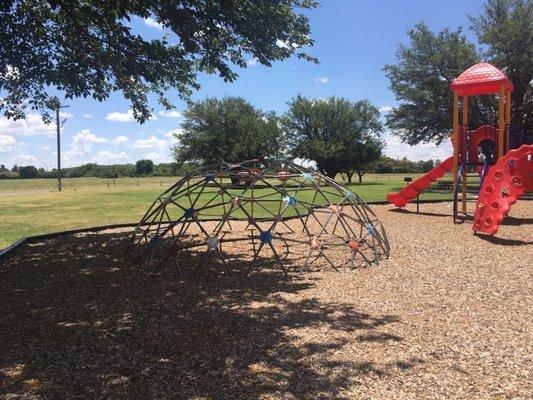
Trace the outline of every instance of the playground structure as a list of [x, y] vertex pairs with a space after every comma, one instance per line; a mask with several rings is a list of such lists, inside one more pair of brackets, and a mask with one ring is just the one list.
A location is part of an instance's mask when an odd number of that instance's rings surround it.
[[171, 260], [179, 273], [183, 274], [178, 255], [201, 249], [200, 259], [193, 273], [198, 273], [204, 266], [210, 255], [215, 255], [229, 275], [233, 274], [227, 249], [229, 243], [238, 243], [239, 250], [245, 251], [248, 266], [244, 272], [246, 276], [256, 266], [263, 249], [270, 249], [275, 261], [286, 275], [288, 261], [295, 252], [302, 256], [304, 269], [316, 260], [323, 259], [327, 265], [337, 269], [347, 265], [350, 269], [379, 263], [380, 258], [389, 257], [390, 247], [384, 227], [370, 208], [359, 196], [328, 177], [286, 161], [266, 161], [252, 160], [234, 164], [223, 163], [219, 166], [184, 177], [157, 198], [139, 223], [132, 236], [126, 253], [134, 255], [136, 264], [144, 260], [148, 268], [157, 258], [156, 270]]
[[[453, 107], [453, 130], [452, 141], [454, 154], [423, 176], [396, 193], [392, 193], [387, 196], [388, 201], [399, 207], [403, 207], [431, 185], [434, 181], [452, 171], [453, 215], [454, 224], [458, 219], [460, 214], [467, 215], [468, 185], [468, 172], [478, 172], [480, 181], [474, 216], [473, 231], [482, 233], [495, 234], [510, 208], [524, 192], [533, 191], [533, 136], [519, 132], [510, 124], [512, 84], [502, 71], [487, 63], [479, 63], [469, 68], [453, 81], [450, 87], [454, 94]], [[497, 127], [486, 125], [470, 130], [468, 122], [468, 101], [471, 96], [498, 94], [499, 103]]]

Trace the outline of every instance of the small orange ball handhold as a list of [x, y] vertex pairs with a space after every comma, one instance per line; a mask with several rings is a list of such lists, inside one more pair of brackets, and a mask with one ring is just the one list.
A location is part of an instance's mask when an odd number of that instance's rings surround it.
[[359, 249], [359, 243], [355, 240], [349, 240], [348, 242], [348, 246], [351, 250], [356, 251]]

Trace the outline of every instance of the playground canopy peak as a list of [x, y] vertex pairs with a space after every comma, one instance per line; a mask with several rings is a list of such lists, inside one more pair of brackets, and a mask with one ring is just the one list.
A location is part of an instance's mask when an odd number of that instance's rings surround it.
[[506, 91], [513, 91], [513, 85], [504, 73], [494, 66], [488, 63], [483, 62], [474, 65], [466, 70], [458, 77], [454, 79], [450, 87], [452, 91], [462, 96], [489, 94], [494, 94], [498, 93], [502, 84]]

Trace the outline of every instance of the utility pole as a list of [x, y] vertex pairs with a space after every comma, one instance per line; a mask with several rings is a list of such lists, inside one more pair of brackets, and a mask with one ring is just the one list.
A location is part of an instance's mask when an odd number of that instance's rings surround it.
[[62, 191], [61, 168], [61, 155], [60, 134], [60, 129], [61, 125], [59, 117], [60, 117], [60, 109], [63, 108], [67, 108], [70, 106], [63, 106], [58, 102], [56, 106], [56, 116], [57, 138], [57, 173], [58, 187], [58, 191], [61, 192]]

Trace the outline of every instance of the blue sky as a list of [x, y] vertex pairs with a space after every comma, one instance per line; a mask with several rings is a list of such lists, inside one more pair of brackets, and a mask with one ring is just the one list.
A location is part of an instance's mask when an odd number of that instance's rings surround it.
[[[250, 59], [248, 69], [239, 70], [239, 79], [233, 83], [225, 83], [216, 76], [202, 75], [198, 78], [203, 88], [194, 94], [194, 100], [214, 96], [239, 95], [264, 110], [272, 110], [281, 113], [287, 109], [286, 102], [299, 93], [315, 98], [335, 95], [355, 100], [367, 98], [384, 112], [397, 103], [388, 87], [389, 83], [382, 70], [384, 64], [395, 63], [395, 53], [398, 44], [407, 41], [406, 31], [421, 20], [435, 31], [463, 26], [466, 35], [474, 42], [473, 34], [468, 29], [468, 15], [479, 15], [483, 4], [481, 0], [449, 0], [445, 1], [411, 0], [322, 0], [320, 8], [308, 12], [315, 45], [307, 51], [321, 60], [319, 66], [293, 58], [275, 64], [269, 69]], [[69, 106], [62, 115], [66, 120], [62, 134], [63, 165], [70, 166], [91, 162], [102, 164], [133, 162], [141, 158], [151, 158], [155, 163], [172, 161], [171, 146], [173, 142], [171, 132], [179, 129], [184, 105], [175, 93], [170, 92], [169, 96], [175, 102], [177, 112], [165, 112], [153, 102], [155, 119], [141, 125], [134, 121], [128, 109], [128, 102], [119, 94], [114, 94], [104, 103], [83, 99], [68, 101]], [[30, 164], [47, 169], [55, 167], [55, 125], [45, 126], [37, 114], [30, 114], [25, 121], [15, 122], [0, 118], [0, 163], [10, 167], [14, 164], [25, 165]], [[452, 153], [448, 143], [439, 147], [429, 144], [409, 147], [387, 132], [382, 136], [387, 143], [386, 153], [394, 157], [407, 157], [415, 160], [446, 157]], [[155, 21], [138, 19], [133, 21], [133, 28], [150, 38], [164, 33]]]

